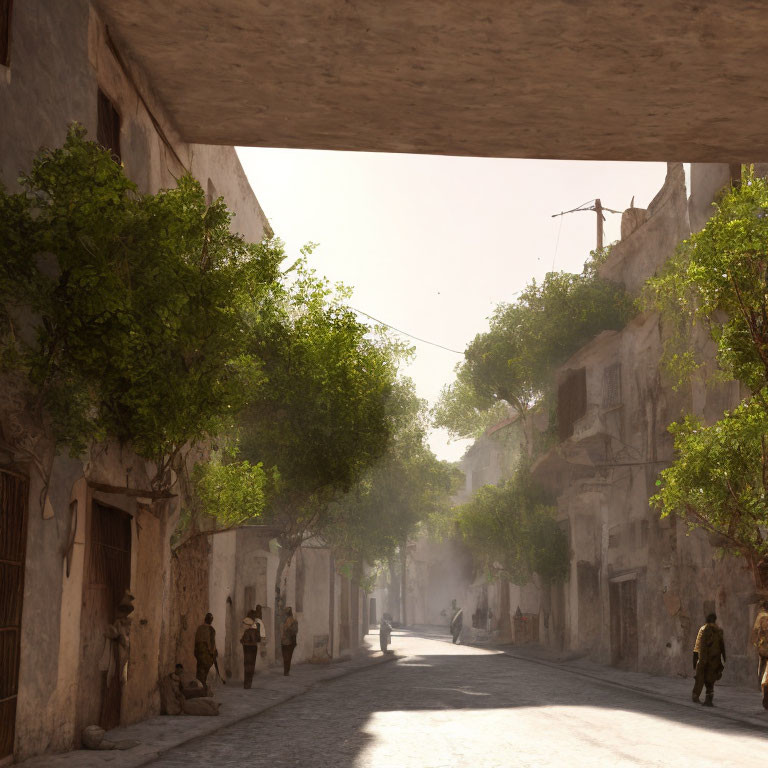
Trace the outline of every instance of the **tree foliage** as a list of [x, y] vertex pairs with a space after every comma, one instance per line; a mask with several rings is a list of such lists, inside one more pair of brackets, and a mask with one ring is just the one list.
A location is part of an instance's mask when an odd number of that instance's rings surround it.
[[513, 303], [499, 304], [490, 320], [489, 330], [476, 336], [465, 351], [465, 360], [458, 366], [455, 383], [444, 389], [439, 403], [434, 412], [435, 424], [446, 428], [458, 437], [476, 436], [485, 423], [484, 416], [501, 401], [523, 414], [552, 388], [554, 372], [576, 351], [601, 331], [622, 328], [632, 314], [633, 304], [623, 288], [600, 278], [596, 271], [599, 254], [594, 254], [581, 273], [549, 272], [540, 284], [533, 281]]
[[253, 464], [247, 461], [224, 463], [217, 458], [213, 460], [195, 465], [193, 476], [196, 495], [201, 505], [203, 513], [216, 521], [217, 525], [222, 528], [230, 528], [246, 523], [258, 522], [262, 518], [270, 479], [261, 463]]
[[278, 242], [249, 243], [230, 231], [232, 215], [221, 198], [207, 206], [201, 186], [190, 176], [181, 177], [176, 188], [149, 195], [141, 194], [106, 150], [85, 139], [84, 129], [72, 127], [62, 148], [40, 151], [18, 194], [0, 193], [0, 293], [3, 363], [27, 374], [35, 402], [44, 408], [58, 441], [78, 453], [94, 440], [114, 439], [130, 444], [135, 452], [158, 463], [161, 472], [182, 445], [220, 432], [264, 381], [260, 363], [248, 341], [254, 325], [273, 300], [284, 252]]
[[643, 298], [644, 308], [659, 311], [666, 330], [663, 362], [680, 387], [704, 370], [707, 350], [696, 340], [696, 326], [702, 326], [715, 349], [719, 371], [712, 378], [740, 380], [749, 389], [750, 397], [710, 427], [691, 416], [669, 426], [675, 438], [676, 461], [660, 475], [660, 491], [651, 501], [665, 514], [680, 512], [689, 523], [717, 535], [722, 548], [746, 557], [759, 586], [766, 586], [768, 508], [766, 504], [768, 401], [768, 182], [748, 169], [742, 175], [741, 184], [726, 191], [704, 229], [683, 243], [659, 275], [649, 280]]
[[281, 294], [274, 312], [260, 322], [252, 351], [263, 363], [266, 381], [239, 420], [240, 453], [245, 460], [277, 468], [280, 476], [269, 497], [264, 519], [281, 529], [280, 541], [291, 554], [307, 534], [321, 532], [329, 503], [351, 488], [360, 476], [384, 454], [391, 434], [388, 406], [396, 376], [399, 348], [375, 333], [344, 304], [348, 294], [343, 287], [333, 287], [300, 264], [296, 283]]
[[384, 454], [361, 478], [346, 496], [333, 507], [327, 537], [336, 550], [352, 560], [371, 563], [392, 558], [399, 547], [432, 515], [450, 506], [450, 496], [462, 474], [447, 462], [438, 460], [427, 444], [428, 415], [426, 402], [417, 397], [411, 379], [399, 379], [393, 390], [388, 409], [392, 435]]
[[567, 538], [554, 519], [554, 511], [546, 494], [533, 480], [527, 467], [523, 464], [510, 479], [501, 485], [486, 485], [476, 491], [472, 499], [455, 510], [459, 531], [470, 548], [476, 560], [481, 563], [489, 573], [507, 578], [515, 584], [524, 585], [535, 572], [546, 582], [562, 581], [566, 578], [570, 560]]
[[661, 473], [658, 493], [650, 500], [665, 516], [678, 511], [691, 527], [699, 527], [717, 536], [715, 540], [725, 551], [745, 557], [759, 585], [761, 565], [768, 555], [768, 414], [764, 391], [761, 395], [744, 402], [710, 427], [690, 415], [669, 428], [675, 439], [676, 461]]
[[665, 349], [664, 363], [680, 384], [688, 381], [693, 371], [703, 363], [702, 350], [696, 348], [692, 329], [698, 324], [703, 324], [717, 350], [717, 361], [725, 377], [740, 380], [754, 393], [768, 385], [768, 180], [755, 176], [751, 170], [745, 170], [741, 183], [726, 192], [716, 207], [716, 211], [703, 230], [682, 243], [660, 274], [648, 281], [643, 297], [643, 308], [658, 311], [669, 328]]

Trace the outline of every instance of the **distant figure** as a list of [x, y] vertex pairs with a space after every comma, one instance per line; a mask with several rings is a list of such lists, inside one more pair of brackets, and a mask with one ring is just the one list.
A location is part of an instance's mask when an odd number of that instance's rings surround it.
[[387, 653], [387, 647], [391, 640], [392, 626], [387, 618], [388, 614], [383, 614], [380, 624], [380, 648], [383, 653]]
[[706, 623], [699, 629], [693, 652], [693, 662], [695, 673], [695, 682], [692, 694], [692, 700], [698, 703], [702, 688], [706, 687], [704, 706], [713, 707], [714, 685], [722, 676], [726, 654], [723, 631], [716, 623], [717, 619], [716, 614], [712, 613], [706, 616]]
[[463, 626], [463, 609], [458, 609], [451, 620], [450, 629], [453, 639], [453, 643], [457, 644], [459, 640]]
[[292, 656], [297, 643], [298, 621], [293, 617], [292, 607], [287, 607], [285, 611], [286, 617], [282, 627], [281, 636], [281, 646], [285, 676], [289, 676]]
[[762, 692], [762, 702], [764, 709], [768, 709], [768, 664], [765, 668], [763, 676], [761, 680]]
[[768, 709], [768, 600], [764, 600], [761, 604], [753, 626], [752, 635], [752, 641], [757, 650], [758, 656], [758, 680], [761, 686], [763, 694], [763, 704], [764, 708]]
[[213, 617], [211, 613], [207, 613], [203, 623], [196, 629], [195, 639], [194, 654], [197, 661], [196, 677], [207, 690], [207, 679], [211, 666], [215, 664], [218, 654], [215, 641], [215, 629], [212, 627]]
[[244, 669], [244, 683], [243, 687], [246, 689], [251, 689], [258, 652], [258, 647], [261, 640], [259, 625], [254, 623], [254, 619], [250, 617], [245, 617], [242, 623], [244, 631], [239, 642], [243, 645]]

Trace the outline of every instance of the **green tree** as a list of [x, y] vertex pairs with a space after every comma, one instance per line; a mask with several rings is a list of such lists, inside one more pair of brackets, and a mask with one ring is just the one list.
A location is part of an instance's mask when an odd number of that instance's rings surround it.
[[[698, 376], [713, 380], [739, 379], [750, 392], [749, 397], [715, 424], [707, 427], [691, 415], [669, 427], [675, 439], [676, 461], [660, 474], [660, 491], [651, 500], [664, 514], [681, 513], [690, 524], [713, 533], [724, 549], [744, 556], [759, 586], [768, 589], [768, 508], [765, 500], [768, 454], [765, 437], [768, 414], [768, 182], [746, 169], [740, 183], [725, 192], [704, 229], [682, 243], [660, 274], [648, 281], [642, 300], [643, 308], [659, 312], [664, 332], [663, 363], [679, 388]], [[707, 360], [713, 346], [718, 370]], [[702, 334], [712, 347], [702, 343]]]
[[486, 424], [485, 418], [490, 411], [494, 417], [500, 413], [497, 403], [506, 404], [522, 415], [525, 423], [529, 447], [534, 444], [527, 412], [552, 392], [555, 371], [575, 352], [600, 332], [623, 327], [632, 315], [633, 303], [623, 288], [598, 277], [597, 267], [604, 254], [594, 253], [580, 274], [548, 272], [541, 284], [532, 282], [513, 303], [499, 305], [491, 318], [489, 330], [476, 336], [465, 351], [465, 361], [458, 367], [455, 383], [444, 390], [440, 401], [434, 411], [435, 425], [445, 427], [457, 437], [477, 436], [477, 431]]
[[416, 395], [411, 379], [403, 378], [396, 383], [388, 408], [392, 437], [384, 454], [361, 478], [346, 496], [333, 506], [326, 534], [327, 539], [342, 556], [356, 563], [387, 563], [395, 585], [402, 589], [408, 540], [430, 517], [447, 508], [461, 474], [454, 466], [436, 458], [427, 443], [428, 417], [427, 403]]
[[666, 516], [674, 512], [680, 513], [691, 528], [701, 528], [713, 535], [713, 541], [724, 550], [744, 558], [758, 587], [768, 588], [768, 445], [768, 413], [763, 397], [749, 399], [711, 426], [706, 426], [691, 415], [669, 427], [675, 439], [676, 461], [661, 473], [658, 492], [650, 502]]
[[262, 361], [266, 380], [238, 422], [241, 457], [252, 464], [260, 463], [279, 472], [267, 500], [262, 520], [277, 527], [280, 550], [275, 586], [277, 615], [284, 604], [286, 569], [297, 549], [307, 537], [323, 533], [330, 503], [349, 490], [366, 469], [384, 454], [392, 431], [387, 409], [396, 375], [400, 348], [372, 332], [344, 303], [349, 294], [341, 287], [334, 288], [301, 266], [294, 286], [283, 291], [275, 311], [261, 319], [251, 353]]
[[476, 559], [490, 575], [506, 577], [514, 584], [525, 585], [534, 572], [544, 581], [550, 583], [564, 580], [567, 576], [570, 559], [567, 538], [556, 522], [553, 509], [546, 494], [533, 480], [527, 467], [524, 463], [510, 479], [501, 485], [486, 485], [476, 491], [472, 499], [455, 510], [458, 529]]
[[31, 412], [42, 410], [50, 422], [55, 439], [75, 453], [83, 452], [93, 440], [116, 439], [157, 464], [156, 487], [168, 483], [168, 470], [182, 447], [221, 432], [264, 381], [260, 363], [248, 341], [254, 325], [274, 300], [283, 252], [279, 242], [248, 243], [230, 230], [233, 215], [221, 199], [207, 206], [201, 186], [190, 176], [181, 177], [176, 188], [142, 196], [107, 151], [86, 139], [83, 128], [72, 127], [62, 148], [40, 151], [16, 195], [0, 190], [0, 333], [3, 365], [27, 376], [33, 401]]
[[715, 346], [721, 378], [741, 380], [754, 394], [768, 385], [768, 233], [768, 180], [755, 176], [751, 170], [745, 170], [741, 184], [726, 191], [704, 229], [682, 243], [659, 275], [649, 280], [642, 298], [643, 309], [659, 312], [667, 329], [663, 362], [679, 384], [687, 383], [698, 368], [704, 365], [709, 351], [698, 342], [695, 329], [701, 325]]

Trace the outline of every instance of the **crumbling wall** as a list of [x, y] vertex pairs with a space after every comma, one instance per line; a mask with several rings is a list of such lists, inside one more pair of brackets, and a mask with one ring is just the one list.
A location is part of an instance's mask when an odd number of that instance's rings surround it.
[[189, 540], [171, 554], [171, 579], [169, 621], [169, 635], [170, 645], [162, 672], [172, 670], [176, 663], [182, 663], [186, 671], [194, 674], [196, 664], [194, 654], [194, 637], [196, 629], [209, 609], [209, 541], [207, 536], [198, 536]]

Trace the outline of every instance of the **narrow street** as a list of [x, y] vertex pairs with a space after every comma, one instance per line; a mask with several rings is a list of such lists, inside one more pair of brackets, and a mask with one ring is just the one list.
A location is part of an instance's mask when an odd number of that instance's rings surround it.
[[695, 766], [699, 768], [764, 764], [768, 746], [768, 720], [764, 731], [724, 719], [715, 711], [672, 704], [489, 650], [453, 645], [446, 639], [395, 632], [392, 645], [403, 658], [319, 686], [307, 693], [250, 719], [171, 751], [153, 763], [153, 768], [179, 768], [251, 766], [289, 766], [351, 768], [483, 768], [517, 766]]

